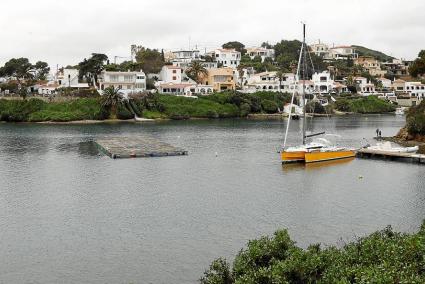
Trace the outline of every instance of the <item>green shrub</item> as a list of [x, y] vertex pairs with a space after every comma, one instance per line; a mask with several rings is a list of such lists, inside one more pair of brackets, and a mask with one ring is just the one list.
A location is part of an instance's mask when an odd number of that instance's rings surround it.
[[101, 106], [99, 99], [95, 99], [78, 99], [67, 102], [59, 102], [47, 103], [38, 99], [31, 99], [27, 101], [17, 100], [0, 100], [0, 120], [21, 122], [26, 121], [63, 121], [86, 120], [101, 120], [107, 118], [108, 114]]
[[251, 109], [251, 108], [250, 104], [247, 103], [243, 103], [240, 107], [240, 116], [242, 117], [246, 117], [249, 113], [250, 115]]
[[263, 100], [261, 104], [262, 109], [267, 113], [276, 113], [278, 110], [278, 106], [276, 102], [269, 100]]
[[306, 107], [307, 113], [325, 114], [326, 114], [326, 109], [319, 102], [315, 101], [313, 102], [311, 102], [307, 103]]
[[298, 248], [290, 238], [286, 230], [277, 231], [273, 238], [265, 237], [249, 242], [246, 249], [241, 250], [233, 262], [233, 268], [222, 258], [215, 260], [200, 280], [201, 284], [262, 283], [425, 283], [424, 257], [425, 253], [425, 225], [421, 226], [420, 232], [413, 234], [396, 233], [389, 227], [348, 244], [341, 248], [331, 247], [322, 248], [319, 244], [312, 245], [305, 249]]
[[340, 111], [360, 113], [378, 113], [391, 112], [395, 110], [394, 105], [388, 102], [378, 98], [375, 96], [370, 96], [366, 97], [354, 98], [350, 99], [346, 98], [338, 99], [335, 104], [336, 109]]
[[130, 113], [129, 107], [124, 104], [122, 104], [118, 106], [117, 113], [117, 118], [120, 119], [130, 119], [134, 118], [134, 115], [131, 111]]
[[423, 101], [418, 105], [410, 108], [406, 116], [406, 125], [408, 132], [409, 133], [413, 135], [419, 134], [421, 135], [425, 135], [425, 101]]

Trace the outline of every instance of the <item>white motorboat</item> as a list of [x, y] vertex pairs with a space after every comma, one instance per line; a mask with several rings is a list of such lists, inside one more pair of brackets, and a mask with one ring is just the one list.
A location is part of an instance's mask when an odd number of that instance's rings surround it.
[[419, 147], [418, 146], [408, 147], [400, 147], [402, 146], [395, 147], [391, 144], [392, 143], [388, 141], [383, 143], [378, 143], [374, 146], [370, 146], [365, 149], [371, 150], [388, 152], [399, 153], [416, 153], [419, 149]]
[[402, 107], [398, 107], [400, 108], [396, 108], [395, 114], [398, 115], [404, 115], [405, 113], [405, 109]]

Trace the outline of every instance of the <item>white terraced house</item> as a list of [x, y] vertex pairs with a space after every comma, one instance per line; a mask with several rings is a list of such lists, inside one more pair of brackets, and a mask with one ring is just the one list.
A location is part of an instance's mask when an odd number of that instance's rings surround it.
[[77, 69], [70, 69], [66, 68], [56, 73], [55, 80], [59, 87], [78, 88], [87, 88], [90, 86], [86, 83], [79, 83], [79, 70]]
[[99, 87], [101, 94], [103, 90], [109, 87], [119, 88], [123, 94], [137, 93], [146, 91], [146, 76], [142, 70], [138, 72], [126, 72], [104, 71], [102, 72], [99, 79]]
[[240, 52], [235, 50], [236, 49], [216, 49], [214, 52], [214, 60], [218, 63], [222, 65], [222, 67], [230, 67], [235, 68], [239, 66], [240, 64], [241, 57], [241, 53]]
[[328, 57], [329, 53], [329, 46], [326, 44], [320, 42], [320, 39], [319, 42], [315, 44], [313, 44], [309, 46], [312, 53], [323, 58], [326, 57]]
[[314, 92], [317, 93], [329, 93], [333, 91], [334, 85], [334, 80], [331, 79], [331, 76], [329, 72], [326, 71], [318, 73], [314, 73], [312, 76], [312, 80], [314, 84]]
[[173, 66], [180, 67], [184, 69], [188, 67], [191, 62], [201, 59], [199, 50], [182, 50], [178, 51], [173, 51], [172, 54], [172, 58], [171, 62]]
[[252, 59], [253, 59], [258, 56], [258, 57], [262, 58], [261, 59], [263, 63], [266, 58], [269, 58], [273, 59], [275, 54], [274, 49], [269, 49], [261, 47], [254, 47], [250, 48], [246, 48], [247, 52], [246, 54]]
[[355, 48], [351, 46], [337, 46], [329, 49], [329, 53], [323, 58], [326, 60], [341, 60], [354, 59], [358, 58], [358, 53], [355, 52]]
[[175, 66], [170, 65], [166, 65], [164, 66], [163, 66], [159, 74], [160, 80], [165, 83], [173, 83], [177, 84], [182, 83], [182, 68]]
[[424, 99], [425, 95], [425, 84], [423, 84], [420, 82], [405, 82], [405, 91], [410, 94], [411, 98], [416, 98], [420, 100]]
[[260, 90], [276, 92], [280, 91], [279, 84], [279, 79], [276, 75], [277, 71], [273, 71], [271, 72], [263, 72], [255, 74], [252, 75], [247, 81], [247, 89], [251, 91], [260, 91]]
[[363, 77], [356, 77], [355, 76], [354, 81], [359, 88], [360, 89], [359, 93], [364, 96], [367, 96], [375, 94], [375, 85], [372, 83], [368, 82], [367, 78]]
[[159, 92], [163, 94], [175, 95], [186, 96], [192, 96], [197, 94], [202, 95], [209, 95], [213, 93], [213, 87], [208, 85], [199, 85], [195, 83], [164, 83], [159, 85]]

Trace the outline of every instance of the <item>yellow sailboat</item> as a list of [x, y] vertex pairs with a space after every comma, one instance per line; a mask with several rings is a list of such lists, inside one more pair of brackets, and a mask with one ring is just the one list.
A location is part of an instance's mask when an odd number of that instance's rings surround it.
[[[330, 145], [327, 140], [323, 139], [318, 142], [314, 142], [306, 143], [307, 138], [309, 138], [324, 134], [324, 132], [314, 134], [306, 135], [306, 95], [305, 81], [307, 78], [307, 60], [308, 48], [305, 42], [305, 24], [303, 24], [303, 40], [297, 68], [297, 80], [296, 84], [298, 85], [299, 79], [301, 76], [302, 88], [303, 123], [302, 130], [302, 145], [289, 147], [286, 147], [286, 143], [291, 119], [291, 113], [289, 113], [288, 122], [285, 135], [283, 148], [281, 152], [281, 159], [282, 163], [309, 163], [320, 162], [343, 159], [347, 159], [355, 157], [356, 153], [355, 149]], [[290, 111], [292, 111], [296, 89], [295, 87], [292, 95]]]

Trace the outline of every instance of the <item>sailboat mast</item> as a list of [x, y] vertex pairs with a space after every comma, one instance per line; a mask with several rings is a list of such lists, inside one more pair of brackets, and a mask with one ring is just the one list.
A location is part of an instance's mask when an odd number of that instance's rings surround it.
[[306, 30], [305, 23], [303, 23], [303, 34], [302, 53], [302, 59], [303, 57], [302, 64], [302, 97], [303, 103], [302, 101], [303, 109], [303, 118], [302, 133], [302, 137], [303, 145], [307, 144], [306, 143], [306, 102], [305, 89], [305, 85], [306, 75], [305, 77], [306, 69], [306, 49], [307, 47], [305, 41], [305, 36]]

